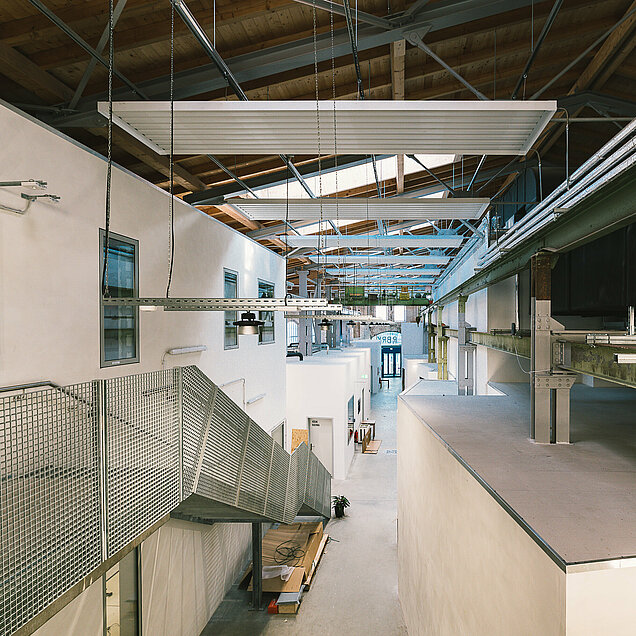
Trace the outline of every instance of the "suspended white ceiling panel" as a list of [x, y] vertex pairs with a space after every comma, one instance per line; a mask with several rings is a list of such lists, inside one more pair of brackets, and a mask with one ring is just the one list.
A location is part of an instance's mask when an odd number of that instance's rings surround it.
[[[443, 235], [409, 236], [402, 235], [386, 236], [352, 236], [322, 235], [319, 240], [321, 248], [388, 248], [405, 248], [409, 249], [424, 248], [456, 248], [462, 244], [462, 237], [455, 235], [451, 236]], [[277, 237], [291, 247], [312, 248], [316, 249], [318, 244], [318, 236], [291, 236], [283, 235]]]
[[[498, 101], [418, 101], [414, 100], [324, 101], [306, 101], [181, 101], [174, 104], [174, 154], [297, 154], [410, 154], [525, 155], [557, 109], [555, 101], [502, 100]], [[113, 103], [114, 122], [160, 154], [170, 154], [170, 101]], [[98, 111], [108, 117], [108, 102], [99, 102]]]
[[394, 269], [384, 268], [380, 269], [364, 268], [358, 268], [354, 270], [348, 268], [338, 269], [327, 268], [325, 273], [332, 275], [349, 276], [358, 275], [401, 275], [436, 276], [440, 274], [442, 270], [435, 268], [410, 268], [412, 269], [404, 268]]
[[312, 256], [308, 257], [314, 262], [347, 265], [358, 264], [370, 267], [376, 266], [395, 265], [416, 265], [420, 264], [445, 265], [450, 261], [450, 257], [444, 256], [416, 255], [392, 256], [368, 254], [346, 255], [328, 255]]
[[274, 220], [287, 219], [291, 221], [318, 220], [402, 220], [479, 219], [491, 201], [487, 198], [411, 198], [395, 197], [391, 198], [340, 198], [294, 199], [288, 201], [284, 199], [254, 199], [232, 198], [225, 201], [251, 220]]

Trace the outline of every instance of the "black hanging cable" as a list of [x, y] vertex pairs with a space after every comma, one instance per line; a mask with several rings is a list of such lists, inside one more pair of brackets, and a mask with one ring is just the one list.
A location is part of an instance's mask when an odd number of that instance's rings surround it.
[[169, 188], [170, 198], [170, 223], [169, 246], [169, 271], [166, 292], [166, 298], [169, 298], [172, 279], [174, 259], [174, 160], [174, 17], [175, 11], [173, 2], [171, 4], [171, 38], [170, 61], [170, 151], [169, 162], [170, 172], [169, 176], [170, 180]]
[[102, 296], [110, 296], [109, 283], [109, 258], [110, 236], [111, 196], [112, 166], [112, 134], [113, 112], [113, 96], [112, 89], [113, 85], [114, 63], [114, 0], [110, 0], [109, 5], [109, 53], [108, 76], [108, 98], [109, 106], [108, 129], [107, 173], [106, 186], [105, 223], [104, 262], [102, 276]]

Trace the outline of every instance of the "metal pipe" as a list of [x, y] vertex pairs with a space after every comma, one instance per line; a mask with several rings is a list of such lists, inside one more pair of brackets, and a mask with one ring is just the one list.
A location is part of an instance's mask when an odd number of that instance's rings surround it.
[[543, 42], [554, 22], [564, 0], [555, 0], [555, 1], [534, 47], [515, 86], [511, 95], [511, 99], [516, 99], [519, 90], [524, 80], [527, 79], [528, 73], [538, 53]]

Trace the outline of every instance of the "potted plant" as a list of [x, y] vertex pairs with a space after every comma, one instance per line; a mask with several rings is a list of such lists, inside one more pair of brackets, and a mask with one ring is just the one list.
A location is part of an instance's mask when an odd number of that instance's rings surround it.
[[349, 507], [350, 503], [348, 499], [344, 496], [332, 496], [332, 505], [334, 509], [336, 518], [342, 518], [345, 514], [345, 508]]

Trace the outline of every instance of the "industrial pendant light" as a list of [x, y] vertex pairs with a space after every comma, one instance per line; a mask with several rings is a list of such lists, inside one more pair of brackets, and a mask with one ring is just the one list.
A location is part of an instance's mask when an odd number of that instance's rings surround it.
[[354, 327], [356, 323], [353, 320], [349, 320], [346, 324], [349, 326]]
[[320, 323], [320, 330], [324, 332], [328, 331], [332, 324], [327, 318], [323, 318], [323, 319]]
[[265, 324], [264, 321], [257, 320], [254, 312], [248, 311], [241, 314], [241, 319], [233, 322], [233, 325], [238, 327], [238, 335], [254, 335], [259, 333], [259, 328]]

